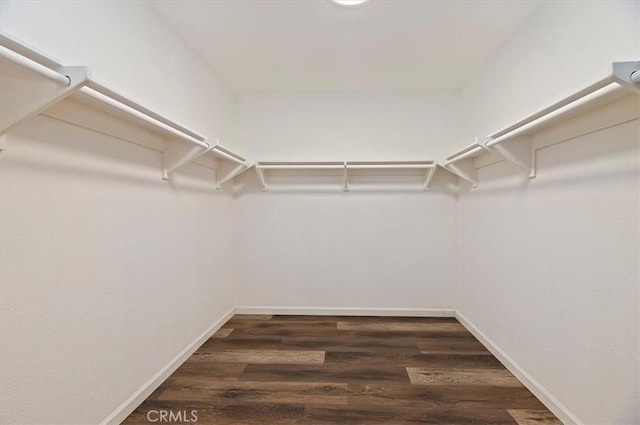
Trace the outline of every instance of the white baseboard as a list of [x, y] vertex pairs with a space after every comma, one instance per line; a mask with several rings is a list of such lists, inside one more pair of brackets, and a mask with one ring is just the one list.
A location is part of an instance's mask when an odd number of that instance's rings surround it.
[[124, 402], [119, 406], [100, 423], [100, 425], [120, 424], [129, 415], [150, 395], [181, 365], [208, 339], [228, 321], [235, 313], [235, 308], [232, 308], [222, 317], [218, 320], [186, 347], [145, 383]]
[[418, 308], [413, 309], [409, 308], [370, 308], [348, 307], [296, 307], [274, 306], [245, 306], [236, 306], [236, 314], [299, 315], [328, 315], [351, 316], [393, 316], [416, 317], [454, 317], [454, 310], [441, 308], [426, 308], [422, 309]]
[[516, 377], [553, 413], [566, 425], [584, 425], [574, 414], [559, 401], [537, 381], [532, 377], [517, 363], [463, 315], [460, 311], [455, 311], [455, 318], [470, 332]]

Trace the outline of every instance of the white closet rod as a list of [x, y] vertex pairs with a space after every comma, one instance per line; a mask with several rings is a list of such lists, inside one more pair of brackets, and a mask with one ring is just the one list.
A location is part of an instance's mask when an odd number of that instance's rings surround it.
[[205, 141], [206, 137], [181, 125], [166, 118], [131, 100], [109, 88], [91, 79], [86, 86], [102, 94], [115, 100], [120, 103], [129, 107], [181, 132], [199, 141]]
[[0, 46], [0, 57], [16, 64], [40, 75], [52, 81], [60, 84], [64, 86], [69, 86], [71, 83], [71, 79], [67, 76], [26, 57], [3, 46]]
[[122, 103], [98, 91], [91, 87], [85, 86], [79, 90], [82, 94], [92, 98], [109, 106], [134, 117], [173, 135], [181, 139], [199, 146], [205, 149], [210, 149], [209, 143], [198, 140], [142, 112], [131, 106]]
[[537, 113], [531, 115], [504, 129], [494, 133], [490, 136], [491, 140], [486, 143], [486, 147], [490, 147], [500, 143], [509, 138], [515, 137], [533, 127], [549, 121], [558, 116], [578, 108], [589, 102], [609, 94], [621, 87], [612, 81], [611, 76], [599, 81], [572, 95], [565, 98], [542, 110]]
[[475, 156], [484, 151], [486, 150], [480, 146], [476, 147], [471, 149], [467, 151], [457, 155], [454, 155], [450, 157], [445, 161], [443, 165], [446, 166], [450, 165], [452, 163], [471, 157]]
[[221, 145], [214, 145], [213, 149], [212, 149], [214, 153], [223, 157], [231, 161], [248, 167], [249, 164], [247, 163], [246, 159], [232, 152], [226, 148]]
[[[195, 144], [205, 149], [209, 149], [210, 145], [205, 142], [206, 138], [197, 133], [158, 114], [93, 80], [89, 80], [85, 86], [80, 89], [82, 93], [123, 112], [142, 120], [185, 141]], [[0, 44], [2, 56], [57, 82], [69, 87], [71, 79], [55, 70], [62, 69], [62, 65], [34, 50], [0, 33]]]
[[[153, 112], [141, 105], [124, 97], [94, 81], [90, 80], [86, 86], [80, 89], [81, 93], [108, 105], [126, 114], [133, 116], [154, 126], [178, 138], [206, 149], [210, 148], [210, 144], [204, 141], [206, 139], [194, 132], [187, 130], [182, 126]], [[195, 133], [198, 137], [191, 136]]]

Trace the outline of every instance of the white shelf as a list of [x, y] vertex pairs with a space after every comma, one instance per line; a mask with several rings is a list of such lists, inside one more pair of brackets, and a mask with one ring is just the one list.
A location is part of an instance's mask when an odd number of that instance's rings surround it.
[[[149, 109], [103, 84], [90, 79], [88, 68], [83, 66], [64, 66], [5, 35], [0, 34], [0, 150], [7, 149], [5, 133], [15, 125], [46, 110], [70, 95], [78, 94], [114, 114], [171, 140], [164, 149], [163, 178], [168, 179], [173, 172], [205, 155], [212, 155], [216, 159], [215, 164], [223, 164], [216, 174], [218, 188], [249, 168], [247, 160], [214, 139], [210, 140], [198, 133]], [[536, 132], [632, 92], [640, 95], [640, 62], [614, 62], [610, 75], [486, 137], [479, 138], [472, 144], [447, 157], [442, 167], [475, 186], [477, 182], [477, 159], [489, 154], [510, 162], [527, 171], [531, 178], [536, 174], [535, 153], [530, 137]], [[268, 190], [275, 176], [318, 177], [321, 182], [336, 184], [346, 191], [356, 186], [360, 188], [370, 185], [373, 189], [404, 187], [399, 183], [411, 180], [410, 187], [428, 190], [437, 166], [434, 161], [340, 161], [318, 162], [260, 161], [254, 165], [264, 190]]]
[[491, 153], [498, 155], [501, 159], [509, 162], [525, 170], [531, 178], [536, 176], [536, 161], [535, 149], [532, 142], [532, 135], [544, 129], [625, 96], [631, 92], [640, 95], [640, 62], [617, 62], [612, 64], [612, 71], [610, 75], [514, 123], [486, 137], [477, 138], [476, 142], [451, 155], [444, 161], [443, 166], [461, 178], [471, 183], [475, 187], [477, 183], [477, 173], [476, 158]]
[[[437, 165], [435, 161], [320, 161], [316, 162], [302, 161], [260, 161], [255, 164], [256, 172], [264, 190], [270, 190], [273, 186], [273, 180], [279, 177], [289, 181], [293, 180], [299, 183], [296, 187], [312, 186], [320, 184], [322, 188], [340, 187], [345, 191], [349, 191], [354, 182], [358, 182], [358, 187], [376, 190], [384, 189], [405, 188], [428, 190]], [[291, 184], [281, 184], [276, 186], [291, 187]]]
[[[90, 79], [88, 67], [65, 67], [42, 54], [7, 36], [0, 34], [0, 123], [0, 137], [4, 135], [14, 125], [51, 107], [72, 94], [79, 94], [96, 106], [158, 134], [163, 138], [172, 140], [165, 149], [162, 175], [164, 179], [169, 179], [172, 172], [206, 154], [210, 153], [219, 161], [234, 165], [234, 168], [217, 179], [217, 187], [231, 179], [249, 166], [246, 159], [221, 144], [216, 140], [210, 141], [205, 137], [149, 109], [103, 84]], [[0, 143], [0, 149], [7, 149], [6, 143]]]

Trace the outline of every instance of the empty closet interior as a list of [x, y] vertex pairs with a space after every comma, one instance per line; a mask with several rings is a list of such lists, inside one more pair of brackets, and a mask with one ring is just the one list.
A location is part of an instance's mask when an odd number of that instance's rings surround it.
[[581, 425], [628, 425], [640, 423], [640, 7], [639, 1], [471, 2], [369, 0], [346, 8], [330, 0], [144, 1], [38, 2], [3, 0], [0, 4], [0, 423], [120, 423], [233, 315], [388, 316], [455, 318], [563, 423]]

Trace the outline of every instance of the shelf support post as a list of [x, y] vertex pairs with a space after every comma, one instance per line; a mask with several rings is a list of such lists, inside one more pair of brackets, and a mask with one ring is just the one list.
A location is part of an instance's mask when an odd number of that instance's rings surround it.
[[348, 166], [347, 161], [344, 161], [343, 180], [343, 191], [347, 192], [350, 190], [349, 183]]
[[257, 163], [255, 167], [257, 175], [263, 188], [263, 192], [268, 190], [268, 186], [266, 180], [266, 176], [265, 178], [264, 172], [259, 165]]
[[424, 187], [423, 187], [425, 191], [429, 191], [430, 189], [430, 185], [436, 170], [437, 166], [437, 165], [432, 166], [434, 167], [430, 167], [426, 169], [424, 185]]

